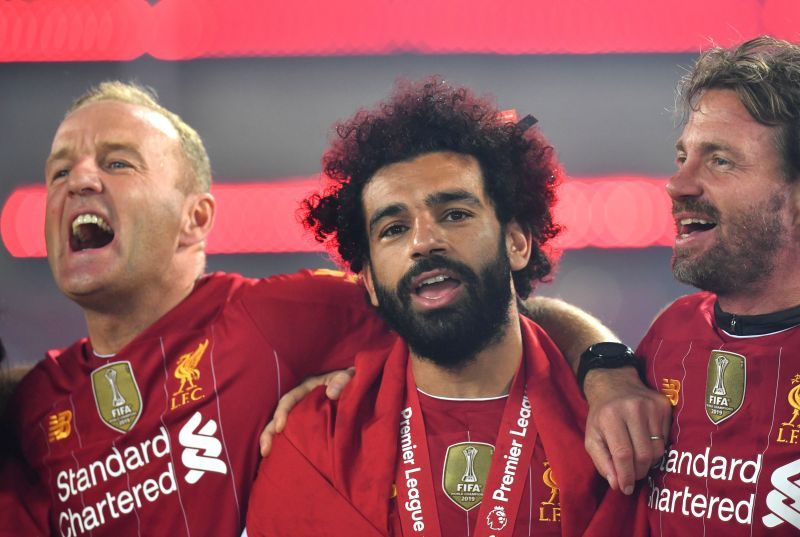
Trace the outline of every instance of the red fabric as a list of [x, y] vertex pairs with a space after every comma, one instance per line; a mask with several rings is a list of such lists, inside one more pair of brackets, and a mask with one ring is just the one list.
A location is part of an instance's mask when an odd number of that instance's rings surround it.
[[[263, 461], [254, 488], [248, 515], [248, 534], [252, 537], [267, 535], [316, 535], [330, 524], [345, 529], [350, 524], [366, 524], [377, 529], [379, 535], [400, 535], [391, 517], [391, 491], [397, 460], [398, 430], [405, 386], [405, 375], [408, 351], [399, 339], [390, 350], [378, 350], [359, 354], [356, 359], [357, 374], [338, 402], [329, 402], [320, 389], [294, 408], [284, 433], [275, 439], [273, 453]], [[563, 535], [626, 535], [643, 533], [646, 523], [642, 502], [607, 490], [583, 448], [583, 434], [586, 409], [571, 370], [550, 339], [533, 322], [522, 319], [528, 379], [528, 395], [541, 442], [560, 487]], [[527, 526], [516, 530], [528, 536]], [[293, 474], [304, 479], [292, 479]], [[312, 494], [313, 502], [306, 501]]]
[[[250, 490], [259, 459], [257, 438], [281, 394], [311, 372], [348, 366], [363, 341], [380, 337], [387, 332], [365, 300], [363, 288], [336, 276], [316, 276], [307, 272], [257, 281], [234, 275], [215, 274], [201, 279], [192, 294], [110, 359], [94, 356], [89, 341], [83, 339], [65, 351], [53, 352], [24, 379], [15, 399], [16, 427], [27, 460], [48, 488], [51, 499], [49, 524], [53, 533], [139, 535], [236, 535], [242, 530]], [[111, 363], [129, 363], [141, 398], [141, 412], [132, 428], [123, 433], [102, 420], [90, 374]], [[199, 351], [200, 358], [192, 368], [191, 383], [184, 384], [177, 374], [180, 358]], [[53, 439], [53, 422], [68, 421], [67, 434]], [[109, 380], [100, 374], [99, 384], [107, 389]], [[126, 471], [119, 473], [119, 458], [124, 458]]]
[[[800, 343], [800, 327], [764, 336], [737, 337], [727, 334], [715, 324], [713, 311], [716, 295], [699, 293], [677, 299], [655, 322], [636, 351], [647, 360], [647, 380], [653, 387], [667, 393], [679, 384], [667, 460], [672, 462], [651, 473], [648, 479], [650, 487], [648, 499], [651, 530], [654, 535], [724, 535], [728, 537], [759, 535], [786, 536], [800, 533], [800, 459], [800, 416], [788, 425], [795, 411], [800, 408], [800, 400], [790, 395], [800, 382], [800, 361], [797, 354]], [[738, 411], [715, 425], [706, 413], [708, 365], [713, 350], [729, 351], [746, 358], [744, 399]], [[731, 480], [702, 474], [707, 451], [708, 467], [734, 469]], [[739, 507], [740, 522], [735, 514], [718, 509], [724, 499]], [[739, 472], [747, 461], [753, 461], [743, 475]], [[759, 455], [762, 459], [760, 472], [754, 472]], [[776, 522], [775, 527], [765, 524], [765, 517]]]
[[29, 475], [22, 462], [9, 455], [4, 459], [0, 461], [0, 515], [0, 537], [17, 537], [22, 536], [31, 537], [48, 535], [47, 529], [44, 524], [47, 514], [48, 502], [43, 490], [38, 486], [35, 476]]

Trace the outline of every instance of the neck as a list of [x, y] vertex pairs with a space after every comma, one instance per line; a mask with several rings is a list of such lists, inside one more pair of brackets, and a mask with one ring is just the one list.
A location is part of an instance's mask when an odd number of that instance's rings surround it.
[[792, 236], [785, 246], [774, 257], [774, 263], [770, 271], [757, 281], [752, 283], [741, 286], [733, 292], [721, 294], [717, 294], [720, 306], [725, 312], [738, 315], [754, 315], [767, 314], [791, 308], [800, 304], [800, 272], [797, 268], [800, 264], [800, 236]]
[[192, 292], [195, 280], [174, 283], [168, 288], [121, 298], [116, 296], [113, 302], [116, 306], [107, 308], [83, 306], [89, 337], [95, 352], [105, 355], [115, 354], [131, 342], [140, 334], [180, 303]]
[[507, 394], [522, 358], [523, 347], [519, 319], [515, 306], [509, 317], [509, 321], [502, 338], [479, 353], [465, 367], [455, 370], [444, 368], [411, 352], [412, 369], [417, 387], [428, 394], [441, 397], [462, 398], [480, 398], [501, 396]]
[[800, 304], [800, 281], [793, 283], [789, 277], [779, 282], [773, 277], [770, 282], [756, 286], [750, 286], [734, 293], [718, 294], [719, 305], [724, 312], [740, 315], [755, 315], [772, 313], [794, 307]]

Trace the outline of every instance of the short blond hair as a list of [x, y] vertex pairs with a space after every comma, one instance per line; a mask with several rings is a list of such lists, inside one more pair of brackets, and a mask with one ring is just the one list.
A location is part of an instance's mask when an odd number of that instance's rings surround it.
[[66, 116], [79, 109], [93, 103], [103, 101], [116, 101], [144, 107], [157, 112], [169, 120], [178, 133], [183, 154], [190, 166], [192, 172], [185, 186], [187, 191], [209, 192], [211, 183], [210, 161], [202, 140], [197, 132], [177, 115], [164, 107], [159, 103], [155, 91], [149, 88], [132, 83], [117, 81], [105, 81], [91, 88], [75, 100], [67, 111]]

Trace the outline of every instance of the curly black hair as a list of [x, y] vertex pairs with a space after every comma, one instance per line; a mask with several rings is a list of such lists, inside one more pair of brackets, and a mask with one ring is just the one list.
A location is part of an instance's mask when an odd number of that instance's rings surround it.
[[537, 129], [504, 120], [497, 106], [489, 98], [477, 96], [465, 87], [453, 87], [436, 76], [417, 82], [399, 81], [391, 97], [371, 110], [360, 110], [354, 117], [335, 126], [336, 135], [323, 159], [324, 172], [335, 184], [322, 194], [314, 194], [303, 202], [301, 212], [303, 222], [319, 242], [325, 242], [353, 272], [359, 273], [370, 256], [362, 199], [363, 188], [380, 168], [432, 152], [446, 151], [473, 156], [480, 165], [486, 193], [493, 203], [498, 220], [503, 227], [513, 220], [532, 235], [534, 248], [528, 266], [513, 273], [515, 288], [520, 297], [527, 297], [536, 281], [551, 273], [553, 263], [542, 247], [561, 230], [553, 221], [551, 211], [556, 198], [554, 191], [561, 175], [553, 149]]

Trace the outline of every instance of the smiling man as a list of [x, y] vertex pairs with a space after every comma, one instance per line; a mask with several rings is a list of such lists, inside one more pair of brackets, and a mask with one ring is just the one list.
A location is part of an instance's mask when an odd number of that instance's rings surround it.
[[571, 369], [544, 330], [517, 313], [516, 297], [527, 298], [535, 282], [552, 271], [544, 246], [559, 230], [550, 217], [559, 172], [552, 150], [528, 117], [517, 124], [505, 122], [492, 102], [435, 79], [416, 84], [403, 84], [388, 101], [337, 126], [338, 136], [324, 159], [326, 174], [338, 182], [329, 192], [306, 200], [306, 222], [320, 240], [329, 240], [350, 269], [363, 275], [371, 302], [399, 335], [391, 349], [360, 353], [356, 358], [356, 375], [337, 403], [316, 392], [298, 405], [260, 468], [248, 514], [248, 534], [255, 535], [538, 535], [623, 535], [642, 530], [643, 512], [635, 499], [612, 491], [596, 472], [582, 446], [585, 405]]
[[219, 273], [204, 275], [206, 239], [213, 225], [215, 210], [208, 157], [198, 134], [144, 89], [114, 81], [102, 84], [77, 100], [58, 128], [46, 166], [47, 198], [46, 233], [49, 262], [57, 285], [85, 314], [89, 337], [63, 350], [50, 352], [22, 382], [12, 403], [14, 425], [26, 462], [38, 476], [45, 492], [33, 491], [22, 500], [38, 526], [56, 535], [236, 535], [242, 530], [250, 489], [259, 459], [257, 438], [282, 392], [315, 371], [349, 366], [355, 351], [368, 341], [378, 345], [387, 337], [384, 324], [371, 313], [361, 288], [338, 275], [303, 273], [260, 280]]
[[[676, 145], [678, 170], [667, 184], [677, 229], [672, 267], [676, 278], [704, 291], [676, 300], [656, 320], [636, 352], [645, 358], [647, 381], [667, 395], [675, 408], [667, 454], [649, 476], [650, 526], [655, 535], [797, 535], [800, 529], [800, 362], [797, 351], [800, 324], [800, 46], [763, 36], [729, 49], [713, 48], [702, 55], [681, 86], [680, 101], [688, 119]], [[626, 414], [618, 402], [606, 404], [596, 400], [598, 425], [613, 437], [626, 426], [608, 427]], [[617, 374], [619, 390], [638, 379], [631, 371], [604, 372], [606, 379]], [[591, 419], [589, 445], [597, 439]]]

